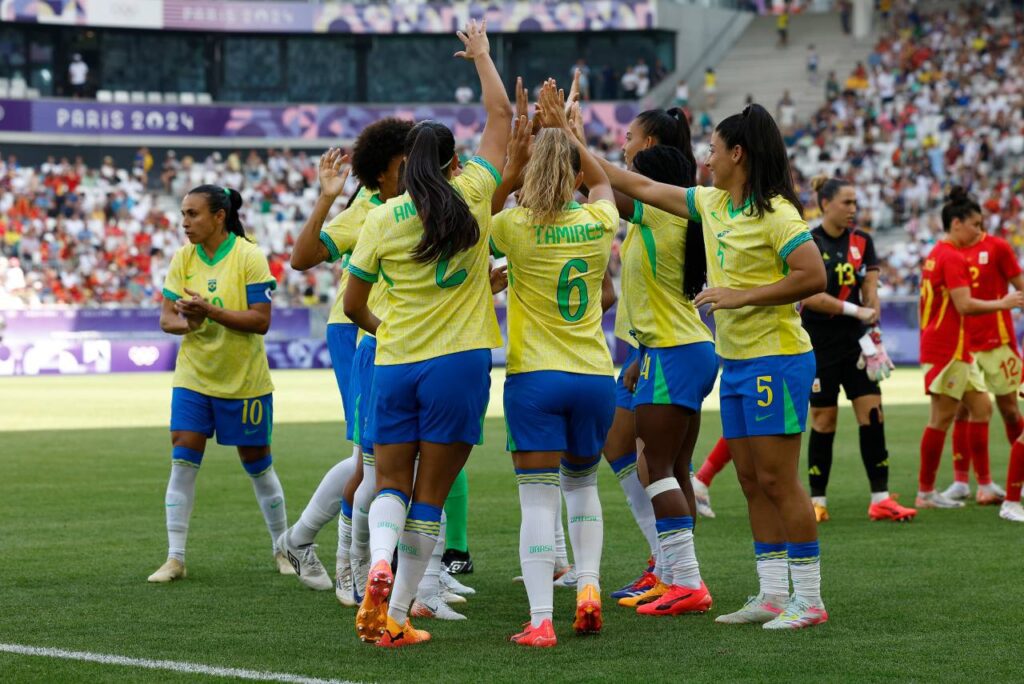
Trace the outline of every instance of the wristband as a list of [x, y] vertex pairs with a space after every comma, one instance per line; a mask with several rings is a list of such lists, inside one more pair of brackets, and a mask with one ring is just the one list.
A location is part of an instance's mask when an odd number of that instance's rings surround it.
[[846, 316], [857, 317], [860, 308], [856, 305], [849, 302], [842, 302], [842, 314]]

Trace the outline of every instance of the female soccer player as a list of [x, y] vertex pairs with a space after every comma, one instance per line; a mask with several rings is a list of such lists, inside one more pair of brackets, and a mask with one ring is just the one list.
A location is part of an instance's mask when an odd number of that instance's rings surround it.
[[[596, 472], [602, 446], [614, 413], [614, 385], [611, 359], [601, 328], [602, 285], [618, 220], [608, 179], [593, 160], [582, 157], [572, 136], [560, 128], [548, 128], [538, 134], [526, 170], [518, 206], [493, 217], [492, 238], [496, 255], [508, 257], [510, 277], [508, 362], [504, 398], [509, 450], [513, 453], [521, 506], [520, 558], [531, 609], [531, 623], [511, 640], [523, 646], [550, 647], [557, 643], [552, 623], [555, 527], [561, 508], [559, 483], [567, 504], [577, 580], [577, 605], [574, 629], [579, 634], [600, 632], [602, 624], [599, 577], [603, 530]], [[556, 113], [564, 122], [564, 110], [548, 84], [540, 95], [549, 126]], [[589, 204], [581, 205], [572, 200], [581, 183], [589, 188]]]
[[[657, 583], [642, 595], [620, 599], [620, 605], [636, 605], [638, 613], [648, 615], [675, 615], [709, 610], [712, 600], [700, 577], [693, 541], [694, 501], [690, 483], [690, 461], [700, 426], [700, 411], [703, 400], [713, 388], [718, 367], [711, 335], [692, 303], [706, 281], [706, 259], [700, 225], [634, 200], [623, 201], [619, 194], [620, 213], [630, 211], [630, 227], [622, 247], [623, 302], [632, 332], [641, 346], [640, 360], [626, 372], [626, 385], [635, 392], [632, 403], [636, 414], [636, 435], [643, 448], [648, 483], [646, 493], [653, 504], [659, 540]], [[696, 164], [691, 152], [686, 155], [677, 148], [659, 145], [638, 153], [633, 160], [634, 171], [656, 181], [683, 187], [695, 184]]]
[[[328, 319], [327, 332], [328, 348], [343, 401], [348, 438], [353, 440], [353, 457], [340, 461], [325, 474], [298, 521], [279, 541], [279, 546], [287, 555], [302, 583], [316, 590], [328, 590], [335, 585], [337, 599], [344, 605], [356, 605], [350, 554], [353, 517], [365, 527], [365, 513], [360, 519], [352, 500], [359, 481], [355, 480], [346, 498], [345, 487], [355, 475], [362, 476], [357, 426], [360, 415], [356, 407], [357, 397], [351, 395], [356, 365], [353, 360], [357, 326], [344, 316], [342, 299], [348, 280], [348, 271], [343, 271], [338, 287], [338, 293]], [[314, 209], [296, 240], [291, 257], [292, 267], [303, 272], [322, 263], [346, 262], [355, 245], [367, 212], [398, 194], [400, 169], [404, 158], [404, 142], [413, 123], [393, 118], [387, 118], [371, 124], [359, 134], [352, 151], [352, 171], [362, 186], [346, 208], [324, 226], [328, 213], [343, 190], [349, 173], [340, 150], [332, 149], [321, 157], [319, 168], [320, 194]], [[341, 510], [335, 579], [333, 583], [316, 554], [313, 542], [319, 530], [338, 514]]]
[[828, 282], [826, 291], [804, 300], [801, 317], [815, 351], [816, 374], [810, 397], [812, 429], [809, 436], [808, 461], [811, 494], [816, 518], [819, 523], [829, 520], [826, 495], [833, 458], [833, 446], [837, 421], [839, 388], [843, 387], [852, 406], [858, 424], [861, 457], [868, 476], [871, 493], [868, 515], [871, 520], [912, 520], [917, 511], [899, 505], [888, 493], [889, 462], [886, 449], [880, 388], [859, 362], [863, 357], [859, 341], [868, 332], [866, 326], [876, 324], [880, 315], [880, 304], [877, 293], [879, 270], [878, 261], [871, 236], [853, 227], [857, 206], [856, 191], [848, 181], [821, 176], [812, 181], [823, 217], [822, 224], [811, 232], [822, 255]]
[[[615, 334], [631, 346], [617, 381], [615, 419], [605, 442], [604, 455], [619, 480], [634, 518], [649, 544], [651, 559], [657, 559], [660, 547], [655, 522], [655, 515], [648, 495], [639, 479], [637, 471], [636, 432], [633, 410], [633, 394], [624, 381], [626, 372], [639, 358], [637, 339], [633, 336], [626, 314], [625, 301], [629, 294], [624, 280], [622, 284], [623, 301], [616, 310]], [[623, 158], [628, 168], [632, 168], [636, 155], [657, 145], [675, 149], [683, 160], [689, 160], [692, 169], [696, 167], [691, 145], [689, 124], [682, 110], [675, 108], [667, 111], [655, 109], [642, 112], [630, 124], [622, 150]], [[657, 571], [663, 572], [663, 568], [653, 567], [649, 563], [648, 568], [633, 581], [610, 595], [617, 599], [634, 599], [657, 586]], [[628, 221], [633, 215], [633, 200], [622, 195], [617, 197], [617, 203], [621, 203], [620, 215]], [[651, 163], [648, 167], [654, 172], [661, 167], [661, 163]], [[658, 157], [676, 154], [665, 150]], [[660, 182], [673, 182], [663, 177], [657, 177]]]
[[[502, 344], [492, 300], [488, 263], [491, 197], [500, 180], [512, 118], [511, 105], [489, 53], [486, 25], [473, 22], [459, 37], [465, 49], [456, 54], [474, 62], [480, 79], [487, 118], [477, 155], [461, 169], [451, 130], [434, 121], [419, 122], [407, 136], [406, 193], [371, 211], [348, 267], [353, 275], [344, 298], [345, 314], [367, 331], [377, 335], [377, 352], [368, 429], [374, 441], [378, 493], [369, 510], [371, 569], [356, 624], [359, 637], [385, 647], [400, 647], [429, 640], [429, 633], [411, 628], [407, 614], [438, 536], [441, 510], [452, 484], [482, 434], [482, 422], [489, 394], [491, 350]], [[378, 320], [367, 307], [371, 284], [379, 278], [389, 279], [387, 318]], [[390, 564], [396, 545], [399, 550], [398, 579], [393, 578]], [[419, 467], [413, 484], [414, 464], [419, 453]]]
[[972, 415], [982, 415], [990, 405], [980, 371], [973, 363], [963, 317], [1012, 309], [1024, 305], [1024, 294], [1016, 292], [995, 300], [983, 300], [972, 297], [970, 267], [961, 250], [978, 240], [982, 229], [981, 206], [961, 187], [953, 187], [942, 210], [942, 222], [948, 238], [937, 243], [925, 261], [922, 278], [920, 305], [921, 336], [920, 357], [925, 370], [925, 389], [931, 400], [930, 418], [922, 436], [919, 487], [916, 503], [917, 508], [961, 508], [964, 502], [948, 498], [934, 489], [936, 475], [941, 459], [946, 433], [961, 401]]
[[173, 382], [171, 414], [172, 466], [165, 501], [169, 549], [167, 561], [147, 579], [151, 582], [167, 582], [185, 577], [185, 544], [194, 499], [196, 479], [208, 439], [216, 434], [218, 444], [236, 446], [244, 469], [250, 475], [255, 493], [269, 531], [277, 568], [283, 575], [294, 572], [276, 542], [288, 526], [283, 491], [273, 465], [270, 450], [273, 414], [272, 385], [263, 339], [271, 324], [270, 292], [277, 287], [261, 249], [247, 239], [238, 214], [243, 199], [236, 190], [204, 184], [191, 190], [181, 202], [182, 225], [190, 244], [183, 246], [173, 257], [163, 289], [164, 300], [160, 320], [162, 331], [182, 336]]
[[[735, 461], [739, 479], [748, 503], [762, 590], [740, 610], [716, 619], [725, 623], [763, 623], [766, 629], [797, 629], [825, 622], [828, 618], [820, 594], [820, 566], [816, 524], [810, 500], [799, 480], [800, 435], [805, 426], [807, 404], [814, 373], [814, 359], [809, 340], [793, 304], [825, 289], [823, 261], [801, 216], [782, 136], [769, 113], [756, 103], [723, 120], [714, 131], [706, 164], [712, 174], [714, 187], [678, 188], [603, 164], [615, 188], [645, 203], [703, 224], [710, 286], [693, 301], [698, 306], [709, 304], [716, 321], [716, 351], [723, 360], [721, 386], [723, 432]], [[789, 598], [786, 555], [793, 578], [794, 596]]]
[[[995, 395], [995, 402], [1003, 420], [1007, 438], [1012, 446], [1024, 429], [1024, 423], [1018, 405], [1017, 394], [1021, 378], [1022, 364], [1012, 317], [1008, 310], [995, 313], [968, 317], [965, 322], [969, 347], [988, 391]], [[953, 449], [954, 483], [942, 493], [949, 498], [962, 501], [970, 496], [969, 475], [973, 463], [978, 486], [976, 500], [979, 505], [992, 505], [1001, 503], [1006, 493], [991, 478], [989, 455], [989, 424], [991, 416], [991, 403], [979, 402], [982, 406], [980, 414], [970, 414], [962, 403], [953, 424]], [[972, 280], [971, 294], [979, 299], [996, 300], [1006, 295], [1012, 283], [1017, 291], [1024, 290], [1024, 278], [1014, 250], [1005, 240], [982, 232], [976, 241], [963, 250]]]

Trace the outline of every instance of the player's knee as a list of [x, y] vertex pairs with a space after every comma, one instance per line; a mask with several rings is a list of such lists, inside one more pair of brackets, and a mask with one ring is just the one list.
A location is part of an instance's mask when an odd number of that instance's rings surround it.
[[260, 477], [271, 469], [273, 465], [271, 454], [268, 453], [261, 458], [254, 460], [242, 460], [242, 466], [249, 476], [255, 478]]
[[738, 478], [740, 485], [744, 495], [748, 500], [753, 498], [760, 493], [760, 487], [757, 476], [753, 474], [739, 473]]

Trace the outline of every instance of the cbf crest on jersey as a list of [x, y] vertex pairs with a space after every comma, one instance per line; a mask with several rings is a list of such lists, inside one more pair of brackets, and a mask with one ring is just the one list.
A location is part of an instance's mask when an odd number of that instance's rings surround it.
[[209, 279], [208, 282], [208, 291], [212, 293], [212, 292], [216, 291], [217, 285], [217, 280], [215, 279]]

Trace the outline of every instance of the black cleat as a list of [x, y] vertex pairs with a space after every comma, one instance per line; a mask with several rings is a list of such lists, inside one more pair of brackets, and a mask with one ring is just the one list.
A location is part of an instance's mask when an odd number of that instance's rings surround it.
[[452, 575], [467, 574], [472, 574], [474, 569], [472, 560], [468, 552], [461, 551], [453, 549], [446, 549], [442, 557], [442, 566], [445, 571]]

